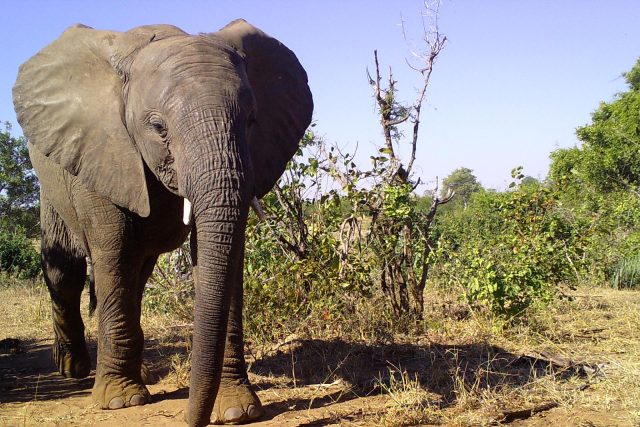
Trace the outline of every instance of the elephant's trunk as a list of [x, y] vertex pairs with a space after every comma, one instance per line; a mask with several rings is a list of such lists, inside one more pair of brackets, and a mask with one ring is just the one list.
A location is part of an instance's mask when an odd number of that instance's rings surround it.
[[208, 425], [220, 382], [223, 360], [231, 291], [238, 268], [242, 268], [241, 260], [246, 220], [251, 195], [248, 184], [252, 182], [247, 149], [241, 144], [226, 137], [223, 142], [213, 149], [213, 153], [202, 155], [191, 165], [188, 177], [187, 194], [193, 204], [197, 250], [197, 258], [194, 262], [198, 269], [196, 288], [188, 421], [191, 426]]

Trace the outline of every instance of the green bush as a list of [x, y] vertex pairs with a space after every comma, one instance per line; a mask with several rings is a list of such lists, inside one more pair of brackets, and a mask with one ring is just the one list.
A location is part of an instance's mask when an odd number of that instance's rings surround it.
[[[284, 246], [281, 239], [292, 237], [286, 234], [284, 223], [274, 221], [258, 222], [256, 216], [251, 214], [247, 230], [244, 283], [245, 292], [244, 297], [245, 313], [252, 313], [244, 318], [248, 336], [271, 339], [294, 329], [312, 312], [332, 311], [341, 299], [339, 295], [355, 284], [340, 273], [340, 260], [336, 250], [338, 246], [334, 229], [327, 221], [325, 207], [333, 201], [326, 199], [324, 203], [317, 201], [313, 206], [313, 211], [308, 212], [303, 257]], [[267, 208], [273, 213], [277, 208], [268, 197], [264, 201]], [[339, 209], [339, 204], [335, 204], [331, 209]]]
[[509, 317], [517, 316], [534, 304], [547, 302], [553, 297], [557, 282], [570, 279], [574, 273], [569, 259], [573, 258], [573, 231], [555, 209], [556, 199], [550, 190], [540, 185], [532, 185], [501, 193], [489, 192], [476, 193], [471, 199], [466, 209], [458, 209], [443, 216], [438, 224], [440, 238], [437, 254], [439, 265], [438, 272], [447, 282], [461, 286], [467, 300], [472, 304], [487, 306], [492, 312]]
[[579, 268], [581, 277], [593, 284], [601, 284], [611, 283], [620, 263], [640, 252], [640, 200], [635, 193], [619, 191], [607, 194], [586, 191], [583, 200], [577, 200], [563, 191], [559, 191], [558, 209], [563, 217], [570, 225], [576, 238], [574, 242], [576, 252], [580, 253]]
[[40, 273], [40, 258], [32, 243], [26, 236], [25, 231], [18, 230], [10, 232], [5, 230], [0, 230], [0, 270], [4, 271], [20, 278], [34, 278]]
[[162, 254], [158, 259], [152, 275], [147, 282], [145, 290], [145, 295], [142, 301], [142, 308], [144, 312], [166, 315], [185, 321], [192, 320], [195, 293], [193, 279], [191, 273], [191, 262], [189, 244], [185, 243], [179, 248], [169, 253]]

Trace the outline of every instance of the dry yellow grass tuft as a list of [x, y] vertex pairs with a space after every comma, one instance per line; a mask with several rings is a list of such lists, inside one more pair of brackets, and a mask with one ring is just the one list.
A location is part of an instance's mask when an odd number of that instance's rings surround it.
[[2, 320], [2, 330], [0, 334], [10, 337], [28, 339], [38, 336], [42, 336], [44, 332], [52, 331], [51, 320], [51, 307], [46, 286], [28, 281], [20, 281], [0, 273], [0, 294], [2, 299], [0, 305], [0, 316]]

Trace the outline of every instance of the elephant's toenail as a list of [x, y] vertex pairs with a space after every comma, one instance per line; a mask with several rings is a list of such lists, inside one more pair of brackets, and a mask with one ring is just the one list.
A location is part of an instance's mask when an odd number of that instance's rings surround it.
[[230, 408], [228, 408], [224, 413], [224, 421], [227, 422], [235, 422], [240, 421], [243, 415], [243, 411], [240, 408], [234, 407]]
[[255, 419], [259, 417], [260, 417], [261, 413], [260, 409], [255, 405], [249, 405], [246, 412], [250, 420], [251, 419]]
[[146, 403], [144, 397], [138, 394], [136, 394], [132, 396], [130, 400], [130, 405], [133, 406], [137, 406], [142, 405]]
[[124, 400], [120, 397], [114, 397], [109, 403], [109, 409], [119, 409], [124, 407]]

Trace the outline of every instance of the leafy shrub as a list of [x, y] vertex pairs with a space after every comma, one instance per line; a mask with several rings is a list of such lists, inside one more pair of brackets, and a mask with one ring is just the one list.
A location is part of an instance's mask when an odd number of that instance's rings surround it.
[[437, 254], [440, 264], [440, 274], [450, 283], [462, 286], [466, 298], [470, 303], [488, 306], [494, 313], [508, 317], [516, 316], [533, 304], [547, 302], [553, 297], [556, 283], [570, 278], [573, 272], [568, 252], [573, 250], [573, 237], [572, 230], [555, 209], [556, 199], [548, 188], [538, 186], [523, 186], [512, 191], [501, 193], [487, 192], [475, 193], [466, 209], [459, 209], [444, 216], [438, 225], [440, 238]]
[[[283, 221], [258, 222], [255, 215], [251, 214], [247, 229], [244, 283], [245, 294], [244, 298], [245, 312], [252, 315], [244, 317], [248, 336], [260, 336], [265, 339], [270, 339], [293, 329], [312, 312], [333, 311], [341, 298], [337, 297], [352, 284], [341, 272], [336, 235], [332, 230], [336, 230], [327, 221], [324, 210], [332, 201], [328, 198], [322, 202], [318, 201], [307, 209], [304, 233], [295, 236], [288, 233], [289, 225]], [[285, 215], [279, 211], [280, 205], [270, 197], [264, 198], [265, 207], [275, 216]], [[302, 250], [294, 251], [289, 249], [289, 244], [283, 244], [284, 238], [296, 243]], [[331, 207], [337, 210], [340, 206], [336, 204]]]
[[18, 230], [10, 232], [5, 230], [0, 230], [0, 270], [7, 272], [20, 278], [34, 278], [40, 273], [40, 258], [32, 243], [26, 236], [23, 230]]
[[579, 259], [576, 266], [581, 276], [592, 283], [601, 284], [611, 283], [620, 263], [640, 252], [640, 200], [635, 193], [619, 191], [607, 194], [601, 194], [589, 191], [585, 187], [583, 200], [577, 200], [565, 191], [558, 191], [558, 210], [571, 228], [573, 233], [577, 238], [573, 241], [575, 252], [579, 254]]
[[142, 306], [144, 311], [160, 314], [170, 315], [181, 320], [188, 321], [192, 318], [193, 312], [195, 290], [191, 272], [191, 262], [188, 244], [184, 244], [183, 246], [169, 253], [163, 254], [159, 257], [153, 272], [146, 285]]

